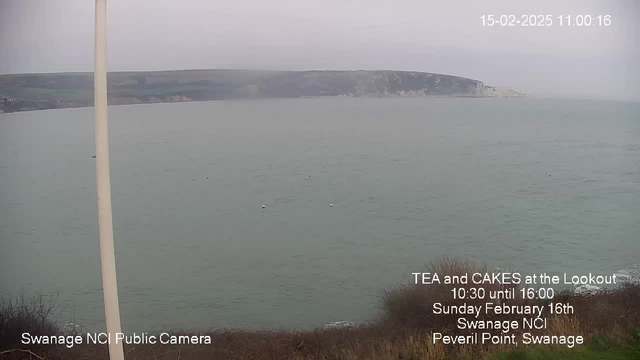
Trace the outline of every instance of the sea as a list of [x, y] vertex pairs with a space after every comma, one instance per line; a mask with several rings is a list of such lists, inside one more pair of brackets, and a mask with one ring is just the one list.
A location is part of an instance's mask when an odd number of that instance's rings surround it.
[[[425, 271], [427, 264], [448, 257], [518, 272], [578, 275], [639, 272], [640, 257], [640, 103], [616, 101], [530, 98], [312, 98], [109, 106], [110, 155], [115, 247], [123, 331], [149, 332], [174, 329], [312, 329], [334, 321], [366, 322], [379, 316], [383, 291], [414, 282], [412, 273]], [[58, 320], [94, 331], [105, 330], [98, 237], [93, 107], [0, 114], [0, 296], [6, 299], [18, 296], [54, 295]]]

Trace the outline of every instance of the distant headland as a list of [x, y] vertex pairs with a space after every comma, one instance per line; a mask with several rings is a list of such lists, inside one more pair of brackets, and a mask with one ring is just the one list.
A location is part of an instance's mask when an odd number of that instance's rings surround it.
[[[112, 72], [108, 73], [109, 95], [109, 105], [129, 104], [245, 99], [320, 97], [460, 97], [519, 97], [524, 95], [510, 89], [486, 86], [481, 81], [455, 76], [421, 72], [380, 70], [376, 71], [276, 71], [254, 70], [229, 70], [214, 69], [204, 70], [152, 71], [146, 72]], [[0, 113], [36, 110], [93, 106], [93, 72], [80, 73], [43, 73], [0, 75]]]

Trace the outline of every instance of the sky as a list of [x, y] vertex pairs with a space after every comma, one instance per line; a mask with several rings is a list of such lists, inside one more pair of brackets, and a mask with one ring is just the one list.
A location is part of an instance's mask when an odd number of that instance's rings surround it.
[[[335, 69], [340, 70], [376, 69], [421, 71], [448, 74], [481, 80], [487, 85], [502, 86], [533, 95], [620, 98], [640, 99], [640, 3], [632, 0], [592, 1], [531, 1], [339, 0], [173, 0], [108, 0], [108, 71], [232, 68], [287, 70]], [[17, 73], [93, 71], [94, 0], [0, 0], [0, 74]], [[518, 21], [522, 15], [551, 15], [553, 23], [549, 27], [497, 26], [482, 26], [482, 16], [514, 15]], [[561, 26], [558, 16], [590, 15], [593, 23], [598, 23], [597, 16], [611, 15], [610, 26], [572, 27]]]

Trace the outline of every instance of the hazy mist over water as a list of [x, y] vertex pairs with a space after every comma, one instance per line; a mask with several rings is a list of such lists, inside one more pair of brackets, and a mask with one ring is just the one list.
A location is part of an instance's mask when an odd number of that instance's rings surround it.
[[[447, 255], [526, 272], [609, 273], [640, 263], [640, 130], [639, 103], [537, 99], [350, 99], [330, 98], [119, 106], [109, 108], [115, 237], [122, 320], [125, 331], [148, 331], [165, 328], [245, 327], [255, 328], [314, 327], [330, 321], [371, 319], [377, 310], [379, 292], [412, 279], [411, 272], [422, 271], [422, 264]], [[104, 326], [96, 216], [93, 108], [0, 114], [0, 227], [3, 250], [0, 254], [1, 289], [11, 294], [36, 291], [59, 292], [64, 321], [73, 319], [92, 330]]]
[[[640, 3], [633, 0], [594, 1], [590, 0], [549, 0], [527, 1], [495, 0], [471, 1], [407, 0], [400, 2], [377, 0], [276, 0], [264, 1], [154, 0], [151, 4], [147, 1], [108, 0], [108, 71], [133, 71], [228, 68], [286, 70], [403, 70], [441, 73], [481, 80], [487, 85], [509, 87], [520, 92], [542, 96], [568, 96], [640, 99]], [[93, 0], [0, 0], [0, 74], [32, 72], [73, 72], [93, 70], [94, 12]], [[483, 26], [481, 17], [491, 15], [498, 19], [502, 16], [552, 16], [553, 26]], [[559, 16], [587, 16], [595, 22], [608, 14], [611, 18], [610, 26], [561, 26]]]

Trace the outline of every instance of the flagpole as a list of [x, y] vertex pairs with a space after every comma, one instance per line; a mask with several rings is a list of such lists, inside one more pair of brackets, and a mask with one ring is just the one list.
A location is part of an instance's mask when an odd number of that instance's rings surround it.
[[109, 355], [111, 360], [124, 360], [124, 355], [122, 342], [116, 343], [115, 338], [117, 333], [121, 332], [114, 248], [109, 160], [107, 101], [106, 45], [106, 0], [95, 0], [95, 59], [94, 82], [94, 104], [95, 126], [96, 156], [97, 192], [98, 210], [98, 223], [100, 246], [102, 278], [107, 333], [109, 333]]

